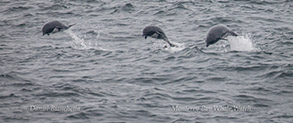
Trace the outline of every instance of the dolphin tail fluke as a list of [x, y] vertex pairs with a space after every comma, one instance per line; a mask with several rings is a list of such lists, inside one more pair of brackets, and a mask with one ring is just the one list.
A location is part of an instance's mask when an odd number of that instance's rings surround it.
[[72, 24], [68, 26], [67, 29], [69, 29], [71, 27], [75, 25], [76, 24]]
[[169, 47], [175, 47], [177, 46], [169, 42], [167, 43], [171, 46]]
[[158, 31], [156, 33], [160, 35], [161, 37], [162, 35], [162, 39], [167, 42], [170, 46], [171, 47], [177, 47], [177, 46], [171, 43], [170, 42], [165, 34]]
[[230, 34], [233, 36], [238, 36], [238, 34], [234, 33], [236, 32], [230, 31]]
[[171, 47], [177, 47], [177, 46], [171, 43], [168, 39], [169, 38], [164, 38], [164, 42], [165, 40], [169, 45]]

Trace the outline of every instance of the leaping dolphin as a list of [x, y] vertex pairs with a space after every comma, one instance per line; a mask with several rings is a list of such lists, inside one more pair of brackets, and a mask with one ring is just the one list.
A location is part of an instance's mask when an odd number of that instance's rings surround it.
[[143, 35], [141, 35], [145, 37], [146, 40], [148, 36], [149, 36], [156, 39], [163, 39], [165, 41], [172, 47], [177, 46], [171, 43], [170, 42], [167, 37], [163, 30], [160, 28], [156, 26], [148, 26], [144, 28], [143, 31]]
[[74, 24], [67, 26], [66, 26], [62, 23], [58, 21], [51, 21], [53, 22], [46, 23], [43, 27], [42, 29], [43, 35], [47, 34], [48, 35], [54, 31], [54, 29], [57, 29], [58, 31], [65, 30], [69, 28], [74, 25], [76, 24]]
[[227, 35], [238, 36], [235, 32], [231, 31], [227, 26], [220, 24], [218, 25], [216, 25], [210, 28], [205, 41], [206, 43], [206, 47], [208, 47], [210, 45], [215, 43], [220, 40], [226, 40], [224, 39]]

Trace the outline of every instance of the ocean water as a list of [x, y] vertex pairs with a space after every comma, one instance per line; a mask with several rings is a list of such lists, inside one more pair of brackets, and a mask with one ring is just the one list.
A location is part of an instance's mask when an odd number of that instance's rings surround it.
[[[136, 0], [29, 0], [0, 0], [0, 7], [0, 69], [0, 122], [27, 122], [31, 123], [48, 122], [143, 122], [147, 123], [160, 122], [260, 122], [293, 122], [293, 116], [293, 0]], [[204, 41], [209, 28], [222, 23], [241, 36], [235, 37], [230, 37], [206, 48]], [[171, 42], [179, 46], [174, 48], [168, 47], [165, 41], [142, 37], [143, 28], [150, 25], [155, 25], [160, 27], [164, 30]], [[42, 27], [45, 23], [57, 20], [67, 25], [77, 24], [68, 30], [48, 35], [42, 36]]]

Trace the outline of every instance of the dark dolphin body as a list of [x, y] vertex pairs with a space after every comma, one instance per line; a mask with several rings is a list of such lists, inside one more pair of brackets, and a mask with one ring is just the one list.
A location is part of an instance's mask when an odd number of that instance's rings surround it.
[[227, 36], [229, 34], [233, 36], [239, 36], [236, 33], [232, 32], [229, 28], [224, 25], [220, 24], [221, 25], [216, 25], [210, 28], [205, 41], [206, 43], [206, 47], [207, 47], [212, 44], [213, 44]]
[[75, 24], [67, 26], [66, 26], [62, 23], [58, 21], [51, 21], [53, 22], [46, 23], [43, 27], [42, 29], [43, 35], [47, 34], [48, 35], [54, 31], [54, 29], [58, 29], [58, 31], [65, 30], [69, 28]]
[[172, 47], [177, 46], [173, 44], [169, 42], [169, 41], [166, 35], [162, 29], [156, 26], [148, 26], [144, 28], [143, 31], [143, 35], [145, 38], [146, 40], [148, 36], [153, 37], [151, 38], [162, 39], [165, 41]]

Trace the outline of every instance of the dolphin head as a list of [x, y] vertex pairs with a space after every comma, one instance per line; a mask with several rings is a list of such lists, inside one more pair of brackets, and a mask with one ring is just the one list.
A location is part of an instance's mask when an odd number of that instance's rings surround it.
[[147, 39], [147, 35], [143, 34], [142, 33], [143, 38], [144, 36], [146, 40]]

